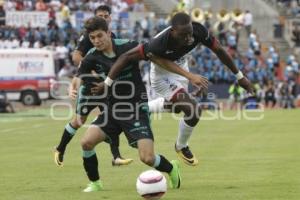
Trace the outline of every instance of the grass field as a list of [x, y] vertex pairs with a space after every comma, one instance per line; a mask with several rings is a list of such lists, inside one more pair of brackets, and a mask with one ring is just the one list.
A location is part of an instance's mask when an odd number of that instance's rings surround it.
[[[218, 119], [201, 121], [195, 130], [190, 146], [200, 160], [200, 165], [196, 167], [187, 166], [181, 162], [182, 186], [181, 190], [173, 190], [169, 189], [163, 199], [168, 200], [260, 200], [300, 200], [300, 109], [296, 110], [279, 110], [265, 111], [263, 120], [254, 121], [244, 120], [228, 120]], [[97, 146], [97, 152], [100, 164], [100, 174], [105, 186], [104, 191], [88, 194], [81, 192], [88, 182], [83, 169], [79, 141], [85, 129], [80, 129], [67, 150], [65, 160], [65, 167], [57, 168], [53, 161], [52, 149], [59, 141], [64, 126], [68, 120], [51, 120], [48, 109], [32, 109], [32, 110], [14, 115], [0, 115], [0, 200], [64, 200], [68, 199], [85, 200], [97, 200], [101, 199], [118, 200], [130, 200], [141, 199], [136, 192], [135, 187], [136, 178], [140, 172], [149, 168], [141, 163], [138, 159], [137, 151], [127, 146], [125, 136], [122, 136], [121, 152], [126, 157], [134, 158], [134, 162], [130, 166], [116, 167], [111, 167], [111, 157], [107, 143]], [[156, 151], [164, 154], [168, 159], [175, 159], [176, 155], [173, 148], [177, 133], [177, 122], [172, 119], [169, 114], [164, 114], [161, 120], [153, 120], [152, 126], [155, 134], [156, 146]], [[223, 114], [229, 116], [233, 116], [237, 113], [228, 111]], [[206, 117], [211, 116], [205, 112]], [[61, 109], [61, 114], [65, 113]]]

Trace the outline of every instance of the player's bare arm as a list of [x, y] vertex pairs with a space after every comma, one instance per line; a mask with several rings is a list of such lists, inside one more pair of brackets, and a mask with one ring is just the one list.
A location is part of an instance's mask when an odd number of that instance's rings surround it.
[[178, 65], [170, 60], [157, 56], [153, 54], [149, 54], [151, 55], [147, 55], [151, 61], [157, 64], [161, 67], [169, 71], [180, 75], [187, 78], [192, 84], [198, 88], [200, 87], [203, 88], [207, 89], [208, 85], [208, 81], [206, 77], [199, 75], [191, 73], [178, 66]]
[[75, 100], [77, 95], [77, 91], [80, 85], [81, 81], [78, 77], [74, 76], [71, 82], [68, 93], [69, 97], [73, 100]]
[[[71, 82], [68, 93], [69, 97], [73, 100], [75, 100], [77, 95], [77, 91], [80, 85], [81, 81], [78, 77], [74, 76]], [[76, 66], [79, 66], [80, 63], [83, 58], [82, 55], [81, 51], [75, 50], [74, 51], [72, 54], [72, 60]]]
[[[185, 77], [189, 80], [190, 80], [192, 84], [198, 87], [202, 87], [207, 88], [208, 84], [208, 80], [205, 77], [198, 75], [193, 74], [183, 69], [175, 63], [167, 59], [151, 54], [150, 54], [146, 56], [150, 59], [149, 60], [157, 64], [161, 67], [169, 71], [180, 75]], [[141, 46], [138, 46], [121, 55], [117, 60], [110, 70], [108, 77], [112, 80], [114, 80], [121, 70], [125, 67], [128, 62], [135, 60], [143, 60], [145, 59], [144, 55], [141, 51]]]
[[110, 70], [108, 76], [110, 79], [114, 80], [125, 66], [131, 61], [135, 60], [137, 61], [145, 59], [143, 55], [140, 53], [140, 49], [139, 46], [136, 47], [122, 54], [113, 65]]
[[74, 50], [72, 54], [72, 60], [75, 65], [75, 66], [79, 66], [80, 63], [83, 58], [82, 53], [82, 52], [78, 50]]
[[244, 88], [248, 93], [253, 94], [254, 94], [254, 88], [250, 81], [245, 77], [242, 74], [239, 70], [234, 63], [232, 58], [220, 44], [215, 38], [215, 44], [213, 48], [211, 49], [218, 57], [222, 62], [225, 65], [230, 69], [232, 73], [234, 73], [237, 77], [238, 82], [240, 86]]

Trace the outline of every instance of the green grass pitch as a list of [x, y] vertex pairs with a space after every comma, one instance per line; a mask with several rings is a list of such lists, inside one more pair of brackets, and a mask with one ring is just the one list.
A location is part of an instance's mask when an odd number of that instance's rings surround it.
[[[168, 190], [163, 199], [168, 200], [287, 200], [300, 200], [300, 109], [297, 110], [269, 110], [264, 112], [262, 120], [255, 121], [247, 120], [243, 117], [235, 120], [224, 120], [220, 115], [213, 120], [207, 120], [213, 114], [204, 112], [205, 120], [200, 121], [190, 142], [190, 147], [200, 160], [200, 164], [194, 168], [181, 163], [182, 187], [178, 190]], [[106, 189], [100, 192], [87, 194], [82, 192], [88, 181], [82, 165], [81, 152], [79, 142], [86, 128], [80, 129], [68, 147], [65, 157], [65, 164], [63, 168], [59, 168], [54, 164], [52, 150], [59, 140], [64, 126], [68, 120], [52, 120], [47, 109], [33, 109], [29, 111], [12, 115], [0, 115], [0, 200], [65, 200], [69, 199], [84, 200], [98, 200], [102, 199], [111, 200], [140, 200], [135, 188], [136, 178], [143, 170], [150, 169], [139, 161], [137, 151], [129, 147], [124, 136], [121, 137], [121, 151], [123, 156], [133, 158], [134, 162], [130, 165], [121, 167], [112, 167], [109, 146], [103, 143], [96, 148], [100, 167], [100, 175]], [[168, 114], [162, 114], [162, 120], [153, 120], [152, 125], [155, 137], [155, 146], [156, 152], [164, 154], [169, 160], [177, 158], [174, 149], [174, 143], [177, 136], [177, 129], [178, 123]], [[223, 113], [227, 116], [235, 116], [236, 112], [228, 111]], [[67, 113], [61, 110], [60, 115]], [[253, 113], [250, 115], [257, 115], [260, 113]]]

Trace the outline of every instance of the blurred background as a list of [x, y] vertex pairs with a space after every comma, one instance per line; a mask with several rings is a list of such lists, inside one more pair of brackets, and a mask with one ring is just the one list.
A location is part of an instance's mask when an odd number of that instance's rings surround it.
[[[211, 106], [213, 102], [225, 102], [228, 109], [235, 109], [237, 103], [252, 101], [264, 105], [269, 108], [293, 108], [300, 107], [299, 85], [300, 37], [300, 0], [294, 0], [193, 0], [53, 0], [0, 0], [0, 97], [2, 112], [17, 111], [24, 108], [23, 105], [46, 105], [50, 101], [68, 101], [67, 92], [68, 84], [76, 72], [77, 67], [72, 63], [71, 55], [83, 30], [83, 24], [85, 20], [93, 15], [93, 10], [103, 3], [111, 6], [113, 20], [110, 26], [117, 37], [133, 39], [141, 42], [146, 41], [168, 26], [169, 20], [176, 12], [186, 12], [190, 14], [193, 20], [201, 23], [207, 27], [211, 33], [216, 36], [229, 52], [240, 70], [255, 84], [256, 92], [256, 99], [249, 99], [245, 93], [235, 82], [235, 77], [223, 65], [208, 49], [201, 46], [195, 49], [188, 55], [192, 72], [206, 76], [211, 82], [208, 93], [198, 99], [206, 109], [216, 109], [220, 106]], [[143, 79], [149, 90], [149, 98], [156, 98], [149, 86], [149, 62], [140, 62]]]

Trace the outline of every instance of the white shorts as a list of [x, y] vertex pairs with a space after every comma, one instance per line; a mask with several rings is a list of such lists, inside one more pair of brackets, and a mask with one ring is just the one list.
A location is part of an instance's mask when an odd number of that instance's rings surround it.
[[[151, 86], [155, 92], [156, 97], [162, 97], [169, 101], [181, 90], [189, 91], [188, 90], [188, 85], [189, 81], [186, 78], [176, 74], [168, 71], [153, 63], [151, 63], [150, 78]], [[184, 69], [188, 71], [189, 71], [188, 66], [188, 62], [186, 58], [183, 58], [178, 61], [176, 61], [177, 64]]]

